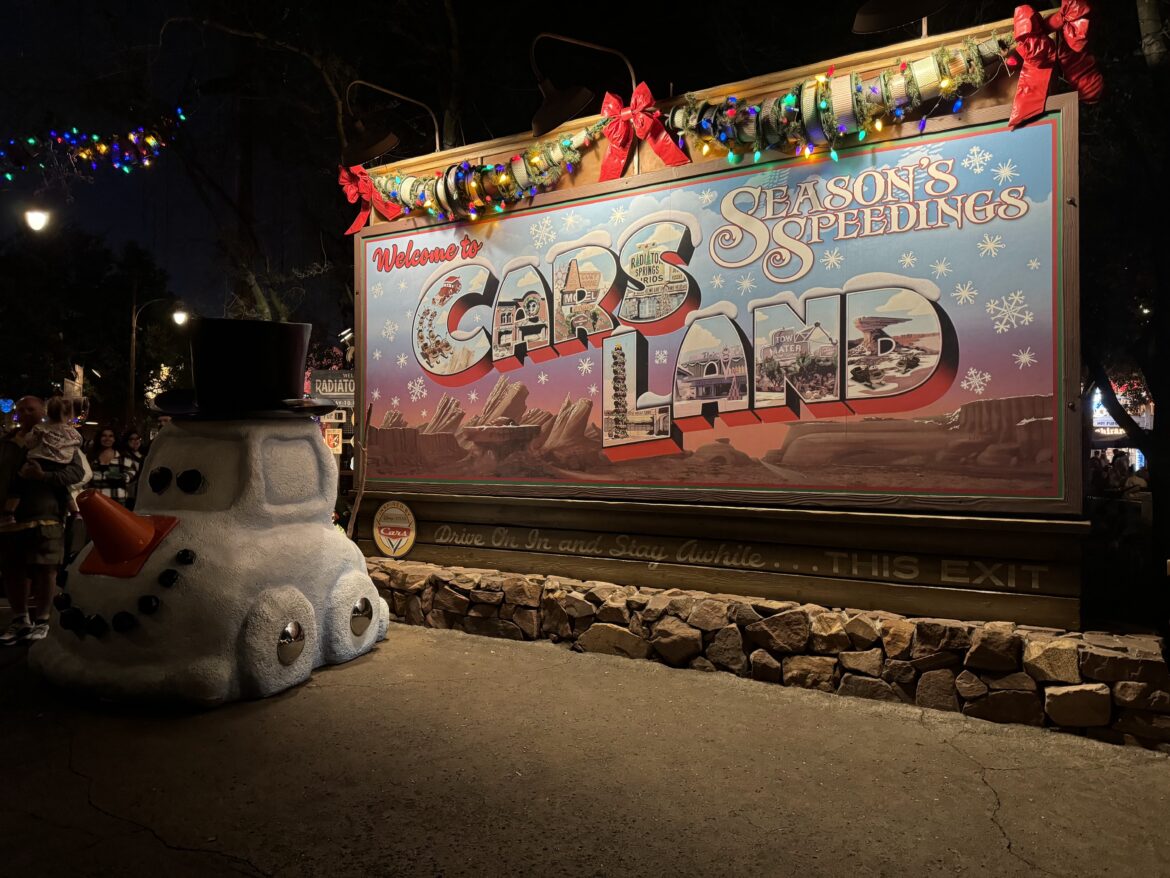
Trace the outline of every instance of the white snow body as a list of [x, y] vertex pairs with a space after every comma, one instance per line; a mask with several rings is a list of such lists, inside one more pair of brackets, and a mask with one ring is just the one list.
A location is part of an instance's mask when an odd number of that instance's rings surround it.
[[[144, 463], [135, 512], [144, 515], [169, 515], [179, 519], [133, 578], [81, 574], [80, 567], [94, 546], [88, 544], [68, 571], [67, 590], [73, 605], [87, 615], [100, 614], [108, 624], [120, 610], [135, 614], [138, 624], [129, 631], [80, 636], [55, 624], [48, 637], [31, 648], [29, 662], [54, 683], [113, 698], [180, 700], [208, 705], [274, 694], [306, 680], [315, 667], [353, 660], [385, 637], [389, 611], [369, 577], [361, 550], [331, 523], [338, 468], [315, 423], [307, 419], [231, 421], [174, 421], [159, 434]], [[287, 643], [291, 622], [304, 636], [301, 652]], [[139, 610], [139, 598], [157, 596], [160, 606], [151, 614]], [[197, 491], [186, 493], [178, 483], [191, 487], [193, 469], [203, 478]], [[164, 470], [171, 471], [168, 485], [156, 492]]]

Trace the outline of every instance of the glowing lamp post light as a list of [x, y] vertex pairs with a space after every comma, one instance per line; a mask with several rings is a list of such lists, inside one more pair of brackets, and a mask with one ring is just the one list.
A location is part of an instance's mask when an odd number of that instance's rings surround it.
[[39, 232], [46, 228], [50, 218], [50, 214], [46, 211], [37, 209], [29, 209], [24, 214], [24, 218], [27, 225], [33, 232]]

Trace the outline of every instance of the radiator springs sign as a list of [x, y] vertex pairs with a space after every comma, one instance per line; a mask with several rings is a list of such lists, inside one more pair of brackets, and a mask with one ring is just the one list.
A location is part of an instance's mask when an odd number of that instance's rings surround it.
[[949, 496], [1062, 501], [1061, 346], [1059, 116], [1016, 131], [990, 126], [843, 152], [840, 161], [790, 161], [700, 174], [692, 179], [511, 215], [483, 224], [444, 225], [419, 231], [367, 233], [363, 238], [365, 363], [359, 390], [372, 409], [367, 480], [393, 483], [533, 487], [575, 484], [618, 497], [649, 488], [686, 497], [710, 492], [772, 502], [800, 494], [890, 494], [922, 500]]

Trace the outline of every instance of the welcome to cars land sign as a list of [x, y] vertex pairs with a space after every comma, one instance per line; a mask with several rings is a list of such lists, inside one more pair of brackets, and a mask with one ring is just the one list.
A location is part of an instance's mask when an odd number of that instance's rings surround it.
[[840, 159], [690, 167], [674, 178], [471, 224], [443, 224], [423, 229], [373, 228], [362, 236], [364, 367], [358, 391], [371, 407], [366, 483], [409, 490], [774, 504], [802, 500], [827, 504], [872, 503], [879, 498], [927, 508], [976, 499], [985, 509], [1066, 511], [1072, 501], [1065, 457], [1077, 438], [1065, 412], [1067, 346], [1063, 272], [1062, 116], [1053, 113], [1015, 132], [998, 122], [840, 152]]

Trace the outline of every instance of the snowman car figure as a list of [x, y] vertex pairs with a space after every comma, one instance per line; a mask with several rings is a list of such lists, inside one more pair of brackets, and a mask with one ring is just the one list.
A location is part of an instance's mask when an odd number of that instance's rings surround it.
[[[158, 436], [143, 465], [135, 513], [92, 491], [78, 499], [91, 542], [68, 570], [67, 589], [56, 600], [60, 623], [30, 651], [30, 663], [54, 683], [116, 698], [166, 698], [209, 704], [274, 694], [306, 680], [317, 666], [348, 661], [370, 650], [386, 633], [389, 609], [368, 576], [362, 551], [331, 523], [338, 467], [310, 416], [333, 409], [327, 401], [294, 399], [302, 381], [309, 325], [203, 319], [191, 342], [199, 399], [181, 391], [159, 396], [155, 407], [175, 418]], [[241, 370], [238, 358], [223, 357], [225, 351], [249, 351], [255, 362]], [[250, 402], [239, 405], [239, 375], [247, 375]]]

